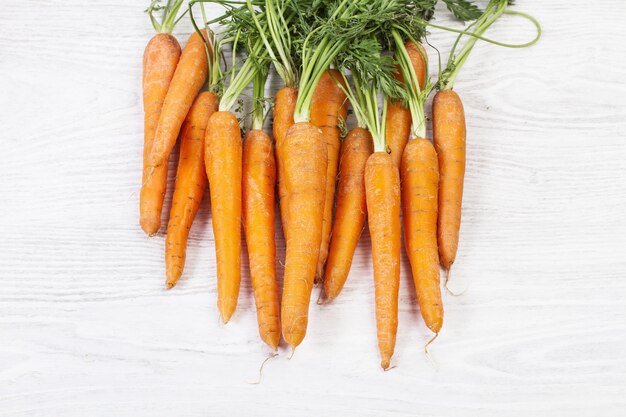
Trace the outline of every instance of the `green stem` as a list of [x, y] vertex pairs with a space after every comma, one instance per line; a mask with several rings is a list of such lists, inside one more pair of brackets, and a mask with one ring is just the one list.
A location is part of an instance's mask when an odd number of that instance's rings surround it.
[[[219, 108], [220, 111], [229, 111], [236, 103], [238, 98], [245, 89], [257, 76], [259, 71], [261, 71], [263, 63], [268, 57], [267, 52], [264, 48], [262, 40], [258, 39], [250, 51], [248, 51], [248, 57], [238, 70], [233, 73], [233, 77], [231, 82], [221, 98]], [[233, 47], [233, 57], [236, 56], [236, 51]]]
[[[447, 90], [452, 89], [457, 76], [477, 41], [482, 40], [500, 46], [510, 48], [523, 48], [528, 47], [536, 43], [541, 38], [541, 27], [538, 21], [533, 17], [525, 13], [515, 11], [507, 10], [508, 0], [492, 0], [487, 7], [482, 15], [473, 25], [477, 26], [472, 32], [464, 31], [458, 31], [447, 28], [444, 29], [460, 33], [450, 54], [446, 70], [440, 75], [439, 84], [440, 90]], [[532, 40], [522, 44], [511, 44], [495, 41], [482, 36], [485, 31], [503, 14], [519, 15], [531, 21], [535, 26], [537, 30], [537, 36]], [[456, 47], [464, 35], [471, 36], [458, 54], [454, 56]]]
[[266, 113], [265, 96], [265, 86], [269, 70], [269, 66], [265, 66], [265, 68], [258, 71], [254, 79], [253, 84], [252, 112], [251, 125], [251, 130], [262, 130], [263, 128]]
[[405, 47], [405, 43], [403, 38], [397, 29], [392, 29], [392, 35], [394, 40], [396, 51], [396, 58], [402, 74], [408, 98], [408, 104], [412, 119], [412, 123], [411, 138], [418, 137], [423, 139], [426, 135], [426, 124], [424, 108], [424, 104], [430, 89], [430, 82], [428, 81], [423, 91], [422, 91], [409, 54]]

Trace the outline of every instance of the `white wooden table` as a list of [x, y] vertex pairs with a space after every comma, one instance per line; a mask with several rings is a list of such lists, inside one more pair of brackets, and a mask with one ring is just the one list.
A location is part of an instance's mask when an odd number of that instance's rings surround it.
[[[186, 273], [174, 291], [164, 291], [163, 236], [147, 239], [137, 225], [142, 138], [141, 53], [153, 31], [139, 1], [112, 0], [98, 1], [38, 1], [2, 3], [0, 36], [0, 416], [322, 416], [623, 416], [626, 411], [626, 54], [626, 7], [619, 1], [576, 2], [537, 0], [518, 2], [517, 8], [534, 14], [544, 26], [544, 38], [533, 48], [515, 51], [479, 43], [455, 86], [465, 101], [469, 130], [467, 179], [462, 237], [451, 288], [467, 290], [461, 297], [445, 297], [446, 323], [429, 360], [421, 350], [429, 335], [420, 317], [405, 259], [403, 266], [399, 331], [393, 371], [380, 371], [375, 335], [369, 236], [364, 233], [346, 289], [332, 306], [312, 306], [308, 336], [290, 361], [285, 347], [266, 365], [261, 384], [253, 385], [261, 362], [270, 353], [259, 340], [249, 280], [245, 274], [238, 311], [229, 325], [220, 326], [216, 307], [214, 251], [207, 198], [192, 230]], [[501, 40], [522, 41], [530, 37], [533, 27], [521, 20], [508, 18], [490, 33]], [[454, 37], [436, 30], [429, 38], [445, 52]], [[185, 20], [176, 33], [183, 43], [192, 29]]]

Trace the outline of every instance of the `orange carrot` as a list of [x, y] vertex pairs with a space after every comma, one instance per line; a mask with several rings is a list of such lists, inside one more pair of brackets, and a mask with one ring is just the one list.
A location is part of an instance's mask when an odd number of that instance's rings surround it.
[[181, 140], [180, 155], [174, 192], [167, 231], [165, 260], [166, 268], [166, 287], [171, 288], [175, 285], [182, 274], [185, 262], [188, 234], [201, 202], [206, 185], [206, 175], [204, 167], [204, 142], [206, 125], [211, 114], [217, 110], [218, 104], [218, 98], [214, 93], [206, 91], [200, 93], [194, 102], [181, 129]]
[[400, 184], [399, 173], [390, 155], [384, 152], [375, 152], [368, 158], [365, 169], [365, 182], [368, 222], [371, 239], [374, 274], [377, 333], [382, 368], [388, 370], [395, 346], [398, 318], [398, 301], [400, 266], [401, 229], [400, 220]]
[[297, 96], [297, 89], [290, 87], [284, 87], [277, 92], [274, 99], [274, 109], [273, 132], [275, 143], [275, 148], [277, 171], [278, 194], [280, 210], [281, 222], [283, 230], [283, 234], [287, 241], [287, 232], [286, 227], [287, 223], [287, 207], [285, 183], [283, 179], [283, 171], [282, 164], [283, 160], [282, 145], [288, 130], [294, 123], [294, 113]]
[[433, 133], [434, 143], [439, 160], [439, 170], [440, 174], [439, 191], [438, 241], [440, 260], [444, 269], [449, 270], [455, 259], [458, 246], [466, 156], [466, 129], [463, 105], [459, 96], [452, 90], [441, 90], [435, 96], [432, 109], [433, 119]]
[[327, 302], [333, 300], [340, 292], [347, 278], [357, 244], [363, 228], [367, 212], [365, 194], [364, 174], [366, 161], [373, 151], [372, 135], [365, 129], [357, 127], [351, 130], [342, 143], [340, 160], [339, 165], [336, 209], [328, 260], [325, 268], [324, 281], [324, 294]]
[[331, 69], [323, 73], [315, 89], [312, 101], [310, 119], [311, 123], [321, 129], [326, 139], [328, 162], [326, 180], [326, 196], [324, 206], [324, 214], [322, 234], [322, 240], [317, 268], [316, 279], [322, 280], [324, 271], [324, 267], [328, 258], [334, 200], [340, 144], [341, 132], [339, 126], [340, 120], [345, 120], [347, 116], [347, 103], [345, 91], [336, 82], [340, 82], [345, 89], [345, 81], [340, 71], [336, 69]]
[[300, 121], [290, 127], [282, 145], [283, 149], [283, 179], [288, 203], [286, 221], [287, 235], [284, 280], [281, 317], [283, 335], [288, 344], [295, 349], [302, 341], [306, 333], [310, 299], [320, 249], [326, 184], [327, 154], [325, 138], [320, 129], [310, 123]]
[[240, 128], [236, 115], [228, 111], [219, 111], [212, 114], [207, 125], [205, 140], [205, 164], [210, 190], [213, 229], [215, 240], [217, 267], [218, 307], [222, 320], [228, 322], [235, 310], [237, 305], [241, 275], [240, 266], [241, 244], [241, 209], [242, 157], [242, 148]]
[[405, 243], [407, 254], [410, 261], [418, 301], [421, 313], [428, 328], [437, 333], [441, 330], [443, 319], [443, 309], [440, 290], [439, 261], [437, 245], [437, 220], [438, 186], [439, 179], [437, 155], [431, 142], [425, 139], [416, 138], [409, 141], [404, 150], [401, 165], [402, 193], [402, 201]]
[[[206, 81], [208, 73], [208, 62], [205, 44], [197, 32], [193, 32], [183, 50], [164, 102], [160, 116], [150, 156], [150, 166], [156, 168], [166, 164], [170, 153], [175, 144], [183, 122], [197, 94]], [[202, 34], [208, 43], [206, 30], [202, 29]]]
[[154, 170], [152, 182], [147, 182], [149, 170], [149, 157], [162, 106], [181, 53], [181, 48], [175, 37], [168, 33], [158, 33], [151, 38], [144, 51], [143, 60], [143, 81], [144, 127], [143, 165], [142, 184], [146, 185], [141, 189], [140, 198], [140, 224], [145, 233], [151, 236], [157, 233], [160, 227], [161, 219], [161, 209], [163, 202], [168, 167], [164, 165]]
[[[393, 128], [386, 129], [386, 142], [390, 150], [394, 164], [399, 168], [402, 157], [403, 150], [409, 138], [410, 134], [412, 118], [410, 110], [399, 101], [388, 99], [388, 105], [386, 117], [386, 125]], [[412, 65], [420, 85], [420, 89], [424, 88], [428, 69], [426, 52], [423, 46], [419, 43], [416, 44], [411, 41], [406, 41], [405, 47], [411, 60]], [[399, 68], [394, 75], [400, 81], [405, 81]]]
[[254, 291], [260, 337], [273, 350], [277, 349], [280, 337], [280, 329], [278, 288], [276, 278], [276, 250], [274, 234], [274, 216], [276, 172], [276, 168], [272, 142], [269, 136], [262, 130], [256, 129], [248, 132], [245, 138], [243, 149], [243, 170], [242, 197], [243, 221], [249, 257], [250, 274]]

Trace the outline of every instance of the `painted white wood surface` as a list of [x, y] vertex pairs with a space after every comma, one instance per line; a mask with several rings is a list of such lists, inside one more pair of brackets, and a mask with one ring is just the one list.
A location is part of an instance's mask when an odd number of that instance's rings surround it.
[[[446, 317], [444, 330], [432, 348], [432, 363], [421, 350], [429, 335], [420, 318], [405, 260], [403, 267], [400, 321], [394, 370], [381, 372], [375, 338], [369, 237], [364, 233], [346, 289], [334, 304], [322, 307], [312, 304], [309, 333], [291, 361], [285, 348], [265, 368], [262, 384], [254, 385], [260, 363], [269, 354], [258, 338], [250, 285], [245, 275], [239, 309], [229, 325], [219, 325], [215, 301], [215, 266], [207, 198], [192, 231], [186, 273], [176, 290], [163, 289], [163, 236], [147, 239], [137, 225], [142, 136], [140, 77], [142, 51], [152, 32], [140, 1], [109, 0], [96, 2], [43, 1], [3, 2], [0, 29], [0, 314], [0, 416], [332, 416], [622, 416], [626, 411], [626, 96], [625, 6], [619, 1], [576, 2], [537, 0], [518, 2], [518, 9], [533, 13], [545, 27], [543, 40], [531, 49], [515, 51], [479, 44], [456, 85], [465, 102], [469, 129], [468, 169], [462, 237], [451, 287], [467, 291], [460, 297], [445, 297]], [[509, 18], [491, 36], [517, 42], [528, 38], [532, 29], [526, 22]], [[453, 36], [433, 31], [430, 40], [445, 52]], [[182, 42], [191, 30], [186, 22], [177, 33]]]

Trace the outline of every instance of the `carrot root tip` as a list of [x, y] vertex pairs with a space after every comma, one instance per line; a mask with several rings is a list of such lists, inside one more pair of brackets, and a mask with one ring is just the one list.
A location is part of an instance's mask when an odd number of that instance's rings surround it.
[[428, 349], [431, 344], [432, 343], [436, 340], [439, 334], [438, 332], [430, 339], [429, 340], [424, 347], [424, 349], [425, 355], [430, 356], [429, 350]]
[[275, 351], [274, 352], [270, 354], [267, 358], [264, 359], [259, 368], [259, 378], [257, 381], [249, 382], [249, 384], [253, 385], [257, 385], [261, 383], [263, 372], [263, 370], [267, 362], [277, 357], [279, 352]]

